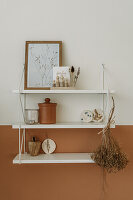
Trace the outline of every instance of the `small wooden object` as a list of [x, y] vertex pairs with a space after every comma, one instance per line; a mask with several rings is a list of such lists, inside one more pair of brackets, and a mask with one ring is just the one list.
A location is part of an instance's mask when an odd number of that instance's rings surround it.
[[76, 88], [74, 87], [51, 87], [50, 90], [76, 90]]
[[53, 87], [56, 87], [56, 83], [54, 79], [53, 83]]
[[93, 114], [93, 121], [96, 122], [102, 122], [104, 118], [104, 115], [102, 110], [100, 109], [94, 109]]
[[65, 79], [65, 87], [68, 87], [68, 81], [69, 80]]
[[59, 76], [57, 76], [56, 79], [56, 87], [60, 87]]
[[40, 141], [36, 141], [35, 137], [33, 137], [32, 141], [29, 141], [28, 144], [29, 152], [31, 156], [37, 156], [39, 153], [41, 145], [41, 142]]
[[60, 87], [64, 87], [64, 79], [63, 75], [61, 75], [60, 82]]

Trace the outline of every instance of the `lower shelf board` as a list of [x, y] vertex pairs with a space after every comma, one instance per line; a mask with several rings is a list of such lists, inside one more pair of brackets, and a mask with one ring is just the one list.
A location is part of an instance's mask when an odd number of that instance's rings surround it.
[[26, 164], [30, 163], [28, 164], [39, 163], [94, 163], [94, 162], [91, 158], [91, 154], [93, 153], [61, 153], [45, 154], [41, 154], [37, 156], [30, 156], [29, 154], [25, 153], [26, 154], [21, 154], [21, 158], [19, 160], [19, 154], [14, 158], [13, 163], [14, 164]]

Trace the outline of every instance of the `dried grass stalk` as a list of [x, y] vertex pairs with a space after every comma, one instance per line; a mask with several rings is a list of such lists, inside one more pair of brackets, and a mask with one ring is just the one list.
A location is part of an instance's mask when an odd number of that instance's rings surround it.
[[121, 150], [118, 143], [111, 134], [110, 130], [110, 126], [111, 124], [114, 120], [112, 119], [114, 112], [115, 106], [113, 96], [112, 98], [113, 102], [113, 106], [110, 112], [107, 125], [102, 131], [102, 142], [100, 146], [94, 152], [91, 157], [95, 162], [97, 164], [108, 172], [116, 172], [120, 170], [125, 168], [127, 166], [128, 162], [128, 160], [126, 154], [123, 152]]

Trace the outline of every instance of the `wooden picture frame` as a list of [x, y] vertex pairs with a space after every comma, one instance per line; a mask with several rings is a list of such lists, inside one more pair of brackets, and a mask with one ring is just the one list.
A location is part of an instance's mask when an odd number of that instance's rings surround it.
[[52, 88], [52, 82], [51, 84], [52, 78], [52, 67], [57, 66], [62, 66], [62, 41], [26, 41], [25, 50], [25, 66], [24, 85], [24, 89], [27, 90], [45, 90], [50, 89], [51, 86]]

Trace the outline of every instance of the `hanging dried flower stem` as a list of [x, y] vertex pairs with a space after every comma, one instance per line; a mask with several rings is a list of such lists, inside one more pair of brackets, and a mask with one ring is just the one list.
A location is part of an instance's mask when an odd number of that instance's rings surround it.
[[95, 162], [97, 164], [108, 172], [116, 172], [120, 170], [125, 168], [127, 166], [128, 160], [126, 154], [123, 152], [121, 150], [118, 143], [111, 134], [110, 130], [110, 126], [112, 122], [114, 122], [113, 116], [115, 107], [115, 105], [113, 97], [112, 98], [113, 102], [113, 106], [110, 112], [107, 125], [99, 134], [102, 133], [102, 142], [100, 146], [99, 146], [91, 157]]

